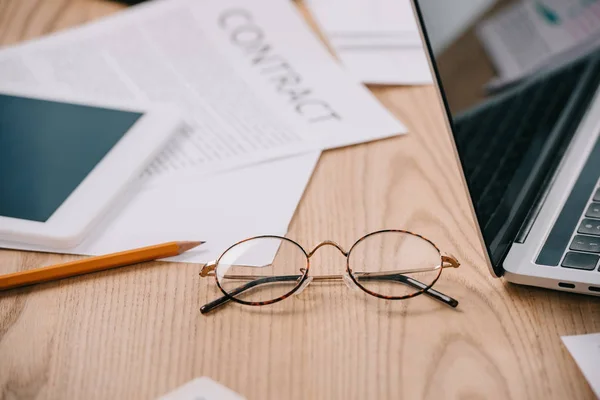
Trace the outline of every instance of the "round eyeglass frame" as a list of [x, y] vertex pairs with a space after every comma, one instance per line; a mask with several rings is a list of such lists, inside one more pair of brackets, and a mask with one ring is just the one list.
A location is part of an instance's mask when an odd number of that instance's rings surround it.
[[[307, 280], [310, 267], [310, 258], [315, 252], [319, 248], [326, 245], [330, 245], [337, 248], [346, 258], [346, 271], [356, 286], [368, 294], [378, 298], [389, 300], [403, 300], [415, 297], [422, 294], [433, 287], [440, 277], [443, 269], [443, 258], [440, 249], [430, 240], [421, 235], [405, 230], [385, 229], [371, 232], [358, 239], [350, 248], [346, 253], [337, 243], [329, 241], [325, 241], [318, 244], [309, 254], [300, 244], [293, 240], [282, 236], [274, 235], [262, 235], [256, 236], [242, 240], [228, 247], [219, 257], [215, 263], [215, 272], [218, 271], [219, 263], [224, 255], [233, 248], [241, 244], [252, 240], [264, 238], [277, 239], [286, 241], [298, 247], [306, 257], [306, 266], [301, 277], [296, 285], [287, 293], [274, 299], [259, 302], [241, 300], [227, 292], [221, 285], [218, 276], [218, 272], [214, 274], [217, 287], [223, 293], [226, 298], [237, 303], [252, 306], [260, 306], [273, 304], [282, 301], [294, 294], [302, 285]], [[350, 267], [350, 256], [352, 251], [359, 243], [372, 236], [384, 233], [399, 233], [408, 234], [419, 238], [430, 244], [437, 252], [439, 256], [439, 260], [438, 273], [429, 285], [411, 294], [400, 296], [389, 296], [380, 294], [366, 288], [358, 282]]]

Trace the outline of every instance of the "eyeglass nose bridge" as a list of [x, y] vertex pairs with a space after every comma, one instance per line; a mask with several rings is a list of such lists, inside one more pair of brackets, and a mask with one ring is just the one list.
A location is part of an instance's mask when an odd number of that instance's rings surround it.
[[317, 250], [322, 247], [327, 246], [332, 246], [339, 250], [345, 257], [348, 257], [348, 252], [336, 242], [329, 240], [327, 240], [320, 243], [311, 251], [307, 254], [308, 258], [312, 257]]

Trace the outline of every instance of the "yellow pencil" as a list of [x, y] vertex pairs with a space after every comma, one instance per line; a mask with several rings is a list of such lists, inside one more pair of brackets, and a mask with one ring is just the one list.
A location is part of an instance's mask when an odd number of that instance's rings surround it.
[[205, 243], [201, 241], [184, 241], [182, 242], [172, 242], [146, 247], [121, 252], [100, 256], [92, 257], [62, 264], [48, 266], [31, 270], [18, 272], [0, 276], [0, 290], [5, 290], [28, 285], [56, 280], [80, 275], [134, 264], [178, 255], [186, 251]]

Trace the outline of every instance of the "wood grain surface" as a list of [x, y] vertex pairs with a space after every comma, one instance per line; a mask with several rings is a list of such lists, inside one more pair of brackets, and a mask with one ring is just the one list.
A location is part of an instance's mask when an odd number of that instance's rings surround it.
[[[302, 295], [271, 306], [254, 308], [231, 304], [208, 316], [199, 315], [199, 306], [219, 295], [213, 281], [199, 278], [200, 265], [153, 263], [0, 293], [0, 399], [152, 399], [196, 377], [207, 376], [252, 399], [592, 399], [593, 394], [560, 340], [560, 335], [600, 332], [600, 299], [509, 284], [489, 274], [451, 143], [433, 87], [398, 88], [389, 87], [373, 90], [380, 100], [410, 128], [410, 135], [324, 153], [293, 220], [288, 236], [308, 247], [329, 238], [347, 247], [368, 231], [383, 228], [403, 228], [422, 233], [463, 262], [461, 268], [443, 272], [438, 288], [460, 300], [458, 309], [450, 309], [423, 296], [404, 302], [390, 302], [350, 291], [342, 283], [312, 284]], [[113, 3], [81, 0], [0, 0], [0, 44], [9, 45], [115, 12], [121, 7]], [[7, 273], [75, 259], [67, 256], [0, 250], [0, 273]], [[311, 261], [313, 274], [336, 273], [344, 269], [344, 258], [333, 248], [322, 248]]]

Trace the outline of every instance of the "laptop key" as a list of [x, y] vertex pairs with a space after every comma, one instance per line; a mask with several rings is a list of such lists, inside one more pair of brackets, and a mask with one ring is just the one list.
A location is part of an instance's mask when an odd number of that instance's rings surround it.
[[594, 201], [599, 201], [600, 203], [600, 188], [598, 189], [597, 189], [594, 195], [593, 200]]
[[569, 268], [585, 270], [591, 271], [595, 269], [597, 264], [600, 259], [600, 256], [594, 254], [590, 254], [573, 252], [568, 252], [565, 257], [561, 265], [564, 267]]
[[579, 233], [600, 236], [600, 220], [584, 218], [579, 227], [577, 232]]
[[585, 215], [586, 217], [599, 218], [600, 218], [600, 203], [596, 202], [593, 202], [588, 208]]
[[573, 239], [570, 246], [570, 250], [582, 251], [587, 252], [596, 253], [600, 253], [600, 237], [593, 237], [580, 235], [576, 235]]

